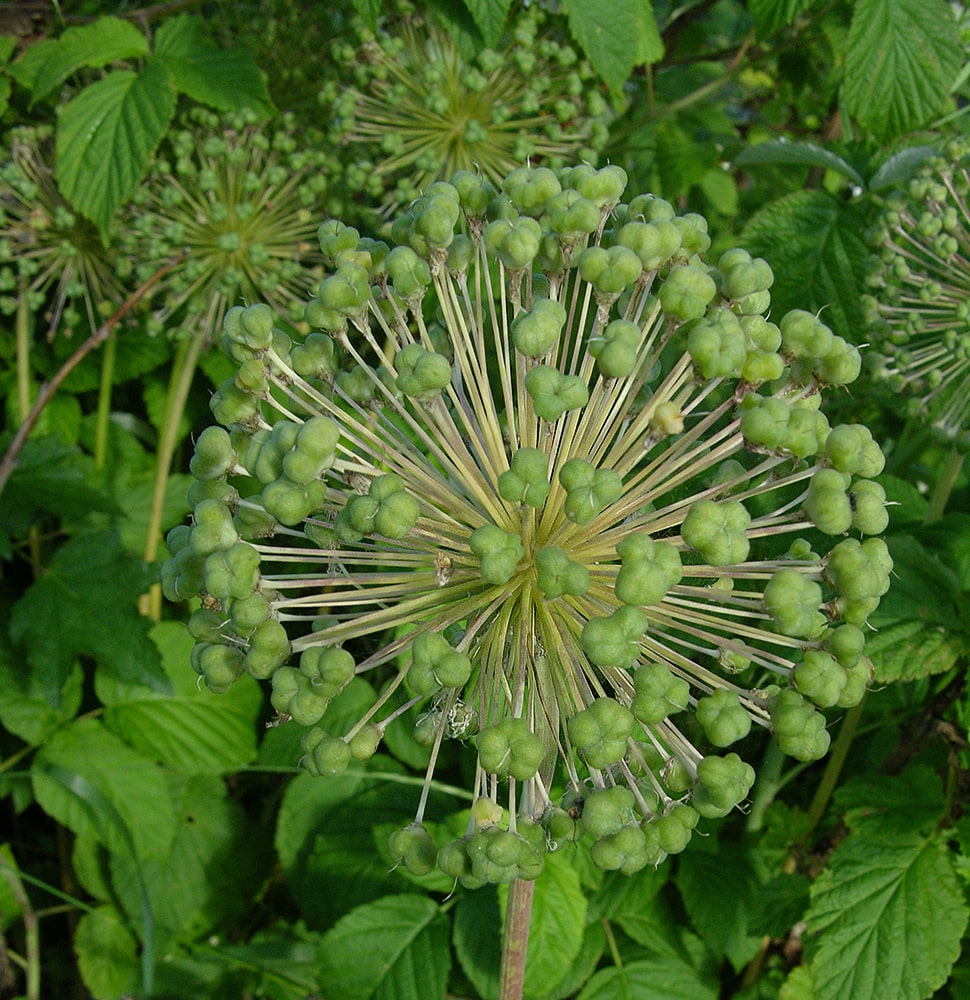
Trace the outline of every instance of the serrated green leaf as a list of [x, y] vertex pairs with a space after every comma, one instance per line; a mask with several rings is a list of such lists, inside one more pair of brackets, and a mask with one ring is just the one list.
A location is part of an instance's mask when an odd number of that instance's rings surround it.
[[610, 920], [617, 919], [630, 913], [636, 914], [656, 896], [667, 882], [670, 874], [670, 866], [665, 865], [655, 869], [645, 869], [630, 876], [617, 872], [601, 873], [601, 880], [595, 892], [590, 895], [588, 907], [588, 919], [593, 920], [605, 919]]
[[810, 969], [806, 965], [795, 966], [786, 978], [779, 991], [779, 1000], [817, 1000], [814, 988]]
[[[696, 965], [694, 953], [700, 940], [685, 926], [684, 921], [673, 909], [665, 893], [644, 900], [642, 906], [624, 907], [623, 913], [616, 918], [616, 922], [624, 933], [654, 956], [667, 957], [679, 962]], [[705, 946], [701, 946], [701, 950], [706, 950]]]
[[0, 75], [0, 115], [4, 115], [9, 105], [9, 100], [12, 90], [12, 84], [10, 78], [5, 75]]
[[875, 631], [867, 640], [866, 651], [873, 661], [878, 681], [909, 680], [948, 670], [970, 646], [970, 634], [960, 626], [963, 619], [958, 602], [959, 584], [953, 570], [911, 535], [895, 535], [886, 538], [894, 564], [892, 586], [870, 619]]
[[927, 122], [938, 112], [947, 96], [963, 61], [963, 48], [950, 5], [943, 0], [857, 0], [846, 44], [843, 94], [848, 111], [879, 139], [884, 141], [914, 130]]
[[834, 792], [835, 803], [845, 815], [846, 822], [854, 832], [866, 832], [888, 838], [898, 833], [911, 834], [931, 832], [940, 820], [945, 808], [943, 788], [937, 774], [926, 765], [911, 765], [900, 774], [891, 776], [874, 774], [862, 775], [849, 779]]
[[[567, 851], [547, 854], [544, 869], [535, 882], [529, 929], [529, 947], [526, 959], [524, 994], [527, 998], [541, 998], [547, 993], [549, 984], [557, 982], [579, 953], [584, 932], [587, 904], [580, 885], [579, 875], [573, 866]], [[509, 886], [500, 886], [499, 900], [504, 925]]]
[[656, 145], [655, 162], [659, 177], [662, 196], [672, 200], [687, 194], [692, 186], [700, 182], [716, 162], [717, 152], [714, 143], [697, 141], [675, 121], [669, 119], [660, 122], [656, 128]]
[[761, 945], [761, 937], [749, 934], [747, 930], [749, 916], [753, 909], [759, 882], [749, 855], [740, 844], [703, 841], [693, 845], [680, 857], [675, 881], [693, 926], [711, 950], [728, 958], [736, 970], [740, 970], [753, 956]]
[[74, 663], [63, 676], [23, 668], [21, 660], [19, 668], [6, 644], [0, 646], [0, 723], [7, 730], [31, 746], [38, 746], [45, 742], [55, 730], [74, 717], [80, 708], [83, 696], [84, 674], [79, 664]]
[[14, 640], [26, 644], [28, 661], [34, 669], [41, 672], [46, 687], [55, 688], [69, 672], [77, 655], [90, 655], [100, 667], [124, 682], [143, 684], [163, 693], [171, 691], [161, 666], [158, 651], [147, 635], [152, 623], [137, 612], [137, 596], [146, 591], [157, 574], [140, 559], [125, 552], [115, 529], [76, 535], [56, 551], [44, 575], [31, 585], [12, 611], [10, 631]]
[[758, 39], [762, 39], [781, 28], [793, 23], [799, 15], [819, 5], [819, 0], [750, 0], [750, 12], [755, 21]]
[[100, 68], [121, 60], [142, 58], [148, 54], [148, 46], [144, 35], [131, 23], [112, 16], [104, 16], [91, 24], [67, 29], [56, 39], [45, 39], [31, 46], [14, 67], [18, 81], [32, 91], [31, 106], [51, 94], [74, 73], [83, 68]]
[[248, 109], [261, 113], [267, 113], [272, 105], [265, 80], [251, 54], [242, 48], [218, 49], [206, 33], [204, 21], [196, 15], [182, 15], [166, 20], [159, 28], [154, 39], [154, 55], [169, 68], [176, 88], [194, 100], [222, 111]]
[[709, 976], [703, 976], [693, 967], [668, 957], [658, 957], [653, 959], [631, 961], [620, 968], [610, 968], [599, 971], [593, 976], [576, 1000], [716, 1000], [720, 992]]
[[11, 845], [3, 842], [0, 846], [0, 930], [5, 929], [21, 916], [23, 896], [18, 885], [16, 893], [14, 887], [19, 879], [18, 873], [19, 869]]
[[356, 908], [340, 920], [321, 940], [318, 972], [319, 982], [327, 984], [328, 993], [346, 1000], [366, 1000], [372, 996], [387, 1000], [434, 1000], [445, 996], [450, 962], [448, 943], [448, 920], [433, 900], [418, 895], [399, 895], [379, 899]]
[[162, 773], [153, 762], [133, 751], [94, 719], [79, 719], [56, 732], [38, 752], [32, 763], [31, 776], [37, 801], [48, 814], [80, 836], [92, 837], [114, 852], [127, 853], [131, 851], [139, 858], [167, 851], [174, 835], [175, 823], [171, 800]]
[[747, 928], [753, 934], [765, 935], [777, 939], [784, 939], [792, 928], [801, 920], [807, 908], [811, 883], [805, 876], [798, 873], [783, 873], [773, 877], [759, 889], [754, 899]]
[[0, 63], [6, 63], [10, 58], [16, 47], [17, 41], [16, 37], [10, 35], [0, 36]]
[[756, 214], [743, 231], [741, 242], [753, 255], [765, 257], [776, 275], [771, 292], [773, 313], [781, 314], [791, 309], [824, 310], [821, 319], [837, 333], [852, 341], [854, 331], [864, 328], [864, 316], [860, 299], [865, 290], [866, 264], [870, 252], [863, 238], [865, 219], [860, 206], [840, 201], [823, 191], [809, 190], [795, 192], [770, 204]]
[[117, 504], [93, 486], [94, 468], [92, 460], [78, 449], [66, 445], [54, 435], [27, 439], [16, 465], [0, 496], [0, 559], [10, 559], [10, 537], [23, 536], [41, 512], [53, 514], [67, 520], [84, 518], [86, 514], [98, 512], [118, 514]]
[[576, 996], [598, 967], [607, 948], [607, 940], [604, 925], [596, 920], [586, 925], [580, 950], [569, 969], [560, 981], [548, 992], [549, 1000], [566, 1000]]
[[88, 87], [62, 108], [56, 138], [56, 176], [61, 193], [80, 212], [90, 219], [104, 232], [115, 212], [130, 195], [147, 170], [151, 157], [174, 114], [176, 95], [170, 72], [165, 63], [156, 58], [149, 58], [140, 72], [115, 71]]
[[80, 917], [74, 935], [73, 943], [82, 979], [94, 1000], [112, 1000], [117, 997], [134, 994], [141, 986], [139, 973], [138, 942], [118, 909], [112, 905], [102, 905]]
[[851, 834], [834, 852], [827, 867], [812, 887], [812, 903], [807, 916], [812, 956], [811, 968], [818, 1000], [842, 1000], [847, 997], [892, 997], [898, 1000], [915, 1000], [929, 996], [944, 983], [960, 952], [960, 942], [967, 923], [968, 908], [952, 867], [947, 845], [940, 838], [901, 834], [890, 838]]
[[970, 514], [958, 511], [953, 511], [923, 530], [920, 537], [935, 552], [939, 553], [944, 563], [953, 574], [958, 586], [964, 591], [970, 591]]
[[770, 140], [747, 147], [735, 158], [732, 165], [736, 167], [744, 167], [752, 165], [795, 165], [821, 168], [834, 171], [846, 177], [861, 188], [865, 185], [864, 179], [848, 161], [833, 151], [815, 143], [804, 141], [792, 141], [784, 138]]
[[501, 914], [497, 894], [493, 886], [462, 895], [455, 908], [452, 931], [452, 939], [456, 956], [464, 973], [483, 1000], [497, 1000], [499, 994], [501, 955]]
[[250, 679], [242, 678], [225, 694], [216, 694], [197, 684], [198, 678], [189, 665], [189, 655], [194, 642], [182, 625], [174, 622], [164, 622], [153, 627], [152, 638], [166, 653], [166, 671], [173, 684], [176, 696], [162, 696], [143, 688], [128, 692], [127, 696], [105, 701], [104, 721], [107, 728], [144, 755], [188, 775], [212, 775], [237, 771], [256, 758], [256, 720], [263, 703], [260, 690]]
[[619, 91], [628, 79], [635, 65], [660, 60], [664, 50], [653, 14], [652, 7], [648, 0], [564, 0], [562, 6], [567, 14], [571, 33], [597, 72], [613, 91]]
[[225, 783], [219, 778], [198, 777], [187, 779], [179, 776], [170, 781], [170, 796], [177, 819], [173, 839], [167, 850], [136, 860], [125, 854], [112, 854], [110, 865], [113, 891], [132, 919], [137, 919], [141, 905], [141, 885], [147, 890], [160, 951], [170, 946], [161, 936], [187, 942], [200, 939], [217, 928], [229, 926], [250, 908], [253, 898], [274, 862], [267, 851], [261, 860], [260, 836], [238, 802], [228, 796]]
[[507, 19], [512, 0], [464, 0], [465, 4], [475, 23], [486, 45], [490, 47], [496, 45], [500, 38]]

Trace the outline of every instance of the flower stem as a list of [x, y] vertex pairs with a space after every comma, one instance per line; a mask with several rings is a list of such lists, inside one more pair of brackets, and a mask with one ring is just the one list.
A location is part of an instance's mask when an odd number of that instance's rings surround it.
[[534, 880], [513, 879], [509, 888], [503, 939], [500, 978], [499, 1000], [521, 1000], [523, 993], [526, 961], [534, 891]]
[[808, 813], [808, 832], [813, 831], [820, 821], [823, 815], [838, 781], [858, 725], [863, 713], [866, 700], [865, 694], [858, 704], [847, 711], [832, 749], [823, 774], [809, 808]]
[[965, 455], [952, 445], [945, 458], [931, 496], [929, 504], [924, 520], [924, 524], [931, 524], [942, 518], [948, 501], [963, 465]]
[[116, 336], [112, 333], [105, 342], [102, 354], [102, 362], [98, 396], [94, 448], [95, 468], [100, 469], [104, 467], [106, 459], [108, 428], [111, 406], [111, 394], [114, 375], [117, 344]]
[[[157, 554], [164, 508], [165, 494], [178, 435], [178, 429], [195, 372], [203, 341], [201, 336], [193, 336], [181, 342], [175, 356], [165, 407], [163, 422], [156, 452], [155, 477], [144, 552], [145, 562], [153, 562]], [[141, 611], [156, 621], [161, 620], [161, 584], [155, 584], [141, 599]]]

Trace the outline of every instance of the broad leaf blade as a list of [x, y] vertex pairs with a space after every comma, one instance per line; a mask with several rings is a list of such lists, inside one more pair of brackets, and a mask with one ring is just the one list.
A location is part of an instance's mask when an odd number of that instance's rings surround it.
[[511, 0], [465, 0], [466, 5], [486, 45], [491, 46], [496, 45], [500, 38], [507, 19], [509, 10], [511, 6]]
[[56, 141], [56, 175], [61, 192], [76, 209], [89, 218], [103, 231], [117, 209], [131, 194], [147, 170], [151, 156], [163, 136], [174, 113], [176, 97], [169, 70], [161, 60], [150, 58], [140, 72], [116, 71], [88, 87], [62, 108]]
[[847, 43], [843, 95], [849, 112], [879, 139], [885, 140], [913, 130], [926, 123], [940, 109], [964, 60], [960, 35], [949, 4], [942, 0], [860, 0], [855, 5]]
[[320, 949], [319, 982], [327, 984], [329, 994], [347, 1000], [365, 1000], [375, 996], [391, 1000], [434, 1000], [445, 997], [450, 962], [447, 919], [433, 900], [418, 895], [397, 895], [376, 900], [358, 907], [341, 919], [323, 938]]
[[823, 310], [822, 319], [837, 333], [852, 341], [852, 332], [865, 327], [860, 295], [865, 291], [866, 263], [870, 252], [862, 236], [865, 222], [860, 209], [852, 203], [845, 204], [821, 190], [798, 191], [771, 203], [755, 215], [742, 234], [742, 243], [753, 255], [765, 257], [772, 268], [776, 279], [771, 290], [773, 313], [781, 314], [793, 308]]
[[755, 21], [758, 38], [762, 39], [781, 28], [793, 23], [799, 15], [812, 8], [820, 5], [820, 0], [750, 0], [750, 8], [751, 14]]
[[205, 33], [204, 22], [197, 16], [184, 15], [167, 20], [159, 29], [155, 37], [154, 53], [169, 69], [176, 88], [194, 100], [222, 111], [239, 110], [245, 108], [262, 113], [270, 111], [271, 101], [265, 80], [252, 56], [242, 48], [218, 49]]
[[59, 730], [35, 756], [31, 769], [34, 793], [45, 812], [80, 836], [92, 837], [112, 851], [132, 854], [138, 858], [168, 851], [175, 831], [174, 813], [164, 775], [155, 764], [132, 750], [95, 720], [82, 718]]
[[62, 545], [54, 555], [45, 574], [32, 585], [13, 609], [10, 632], [15, 641], [27, 644], [29, 664], [54, 682], [67, 676], [77, 655], [87, 654], [97, 660], [100, 667], [125, 682], [142, 684], [162, 692], [169, 690], [169, 682], [162, 671], [158, 651], [149, 638], [150, 622], [137, 612], [137, 596], [147, 590], [156, 573], [141, 560], [124, 551], [116, 531], [108, 530], [79, 535]]
[[630, 75], [635, 65], [657, 61], [662, 57], [664, 49], [650, 3], [644, 0], [565, 0], [562, 5], [567, 14], [571, 32], [597, 72], [613, 91], [619, 91]]
[[817, 938], [813, 952], [812, 968], [817, 1000], [840, 1000], [845, 997], [893, 997], [903, 1000], [927, 997], [943, 985], [960, 952], [960, 943], [969, 912], [950, 860], [948, 846], [936, 838], [925, 839], [913, 834], [888, 837], [853, 834], [835, 850], [829, 865], [814, 885], [807, 929]]
[[58, 39], [43, 40], [32, 46], [14, 66], [18, 81], [32, 90], [31, 105], [48, 96], [73, 74], [83, 68], [100, 68], [121, 60], [142, 58], [149, 53], [146, 38], [130, 22], [111, 16], [104, 16], [91, 24], [67, 29]]
[[835, 171], [848, 178], [860, 187], [864, 186], [864, 179], [850, 163], [833, 151], [814, 143], [803, 141], [792, 141], [783, 138], [766, 141], [746, 148], [733, 160], [733, 166], [738, 167], [754, 165], [795, 165], [821, 168]]
[[651, 959], [632, 961], [621, 967], [608, 968], [595, 973], [576, 1000], [717, 1000], [719, 990], [711, 977], [705, 977], [691, 966], [668, 956], [659, 956]]
[[937, 154], [937, 150], [931, 146], [924, 145], [904, 149], [888, 157], [875, 172], [870, 180], [870, 190], [878, 191], [897, 186], [907, 183], [915, 174], [927, 159]]

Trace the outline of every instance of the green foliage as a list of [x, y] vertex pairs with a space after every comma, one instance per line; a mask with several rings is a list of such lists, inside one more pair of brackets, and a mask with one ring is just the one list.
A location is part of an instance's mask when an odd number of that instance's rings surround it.
[[[442, 192], [418, 184], [407, 260], [375, 240], [323, 231], [317, 256], [313, 229], [350, 199], [379, 227], [375, 174], [394, 159], [395, 139], [368, 161], [356, 152], [343, 189], [335, 147], [316, 138], [332, 53], [359, 50], [361, 28], [386, 31], [387, 5], [358, 0], [295, 12], [280, 0], [209, 6], [199, 16], [147, 11], [152, 24], [86, 9], [87, 23], [36, 20], [29, 46], [17, 22], [2, 18], [0, 85], [4, 159], [0, 188], [0, 384], [6, 402], [0, 427], [0, 923], [17, 994], [36, 995], [251, 997], [496, 998], [512, 875], [535, 860], [528, 836], [555, 839], [534, 882], [525, 1000], [958, 998], [967, 991], [969, 828], [960, 793], [967, 780], [970, 530], [966, 461], [864, 366], [858, 379], [817, 406], [819, 381], [839, 382], [862, 344], [887, 270], [872, 236], [955, 131], [965, 131], [967, 13], [941, 0], [726, 0], [713, 6], [563, 1], [553, 43], [529, 37], [516, 47], [519, 79], [540, 47], [561, 88], [581, 83], [596, 135], [549, 102], [515, 148], [566, 133], [626, 170], [642, 199], [601, 216], [600, 180], [525, 170], [501, 193], [471, 167], [457, 185], [463, 211], [506, 211], [490, 238], [504, 267], [529, 267], [513, 314], [532, 315], [602, 225], [612, 257], [587, 256], [591, 295], [565, 301], [567, 316], [513, 324], [524, 378], [497, 437], [516, 444], [484, 473], [514, 517], [538, 527], [549, 496], [569, 497], [570, 515], [530, 548], [477, 496], [467, 497], [470, 522], [488, 527], [465, 563], [436, 558], [452, 541], [426, 531], [427, 498], [352, 472], [373, 439], [346, 440], [328, 425], [299, 441], [258, 442], [268, 480], [249, 495], [238, 476], [240, 430], [204, 431], [211, 407], [239, 405], [235, 369], [205, 342], [222, 312], [279, 294], [262, 330], [248, 329], [247, 358], [272, 350], [319, 398], [374, 419], [373, 400], [393, 395], [395, 416], [380, 474], [410, 445], [421, 407], [457, 405], [441, 317], [413, 305], [433, 279], [425, 245], [448, 252], [444, 268], [471, 273], [471, 244], [451, 243]], [[474, 576], [462, 614], [507, 582], [542, 595], [536, 606], [573, 623], [562, 650], [533, 649], [528, 670], [548, 673], [553, 656], [589, 657], [593, 707], [572, 719], [579, 784], [556, 789], [550, 813], [506, 839], [504, 801], [467, 798], [475, 747], [499, 793], [546, 766], [550, 747], [448, 698], [483, 668], [461, 628], [432, 629], [433, 610], [461, 574]], [[219, 672], [271, 674], [290, 648], [268, 598], [252, 592], [254, 553], [296, 529], [252, 515], [264, 488], [284, 515], [333, 462], [347, 463], [353, 517], [308, 525], [305, 537], [331, 558], [303, 603], [312, 628], [331, 627], [323, 597], [364, 562], [388, 583], [419, 572], [432, 582], [382, 662], [368, 640], [305, 650], [275, 696], [244, 675], [220, 695]], [[597, 518], [718, 412], [735, 414], [748, 454], [738, 468], [719, 457], [702, 484], [680, 470], [575, 561], [569, 536]], [[653, 398], [677, 336], [647, 359], [639, 347], [653, 299], [629, 323], [601, 324], [587, 342], [572, 337], [574, 322], [680, 269], [664, 306], [694, 326], [677, 407]], [[517, 18], [508, 0], [443, 2], [417, 7], [482, 77]], [[594, 434], [583, 465], [563, 470], [573, 434], [590, 403], [626, 393], [637, 458], [614, 472]], [[384, 318], [400, 315], [413, 343], [381, 390], [364, 373], [389, 348], [372, 313], [370, 334], [356, 326], [367, 292], [350, 267], [390, 274]], [[196, 596], [148, 614], [161, 560], [183, 544], [183, 578], [244, 594], [215, 609]], [[630, 715], [657, 733], [678, 726], [700, 752], [696, 777], [678, 760], [629, 755]], [[722, 688], [692, 689], [679, 663], [636, 662], [638, 649], [661, 652], [674, 635], [720, 672]], [[222, 211], [263, 202], [279, 243], [223, 233]], [[84, 341], [144, 281], [164, 270], [185, 245], [190, 253], [95, 346]], [[176, 186], [199, 189], [243, 155], [236, 196], [174, 205]], [[311, 691], [318, 716], [307, 744], [285, 709], [298, 691]], [[751, 316], [739, 304], [765, 284], [751, 257], [771, 265], [771, 317]], [[185, 517], [190, 483], [199, 507], [200, 566], [188, 537], [162, 535]], [[424, 546], [425, 560], [377, 560], [374, 536]], [[713, 645], [693, 602], [705, 595], [731, 612]], [[799, 653], [791, 687], [780, 688], [777, 660], [756, 633]], [[434, 865], [439, 853], [459, 843], [468, 867], [457, 880]], [[329, 780], [292, 772], [302, 755], [344, 768]], [[655, 837], [634, 825], [633, 788], [657, 814]], [[443, 482], [464, 438], [435, 452], [433, 483]], [[192, 657], [193, 636], [229, 635], [215, 657]], [[432, 755], [436, 769], [420, 824], [413, 807]], [[790, 477], [776, 521], [766, 496], [776, 474]], [[630, 713], [600, 693], [614, 677], [630, 690]], [[742, 408], [718, 377], [762, 387]], [[889, 520], [884, 550], [863, 546], [874, 517]], [[361, 356], [356, 381], [338, 369], [345, 340]], [[766, 558], [732, 577], [749, 537]], [[411, 662], [424, 705], [393, 681]], [[775, 380], [794, 362], [798, 389], [776, 399]], [[380, 699], [393, 720], [352, 729]], [[593, 792], [588, 769], [602, 768], [615, 793]], [[795, 539], [782, 529], [806, 510], [814, 520]], [[820, 319], [803, 328], [780, 317], [794, 307]], [[489, 355], [474, 385], [502, 382]], [[344, 633], [361, 610], [345, 590]], [[36, 398], [44, 406], [30, 435], [23, 421]], [[75, 923], [70, 947], [57, 922], [66, 909]], [[273, 101], [298, 116], [267, 124]], [[541, 421], [533, 438], [520, 431], [528, 409]], [[709, 241], [713, 268], [688, 262]], [[473, 866], [504, 884], [477, 889]], [[661, 526], [649, 535], [635, 529], [645, 511]], [[693, 407], [694, 374], [713, 382]], [[740, 233], [747, 257], [722, 256]], [[508, 656], [497, 627], [489, 655]], [[370, 79], [355, 54], [354, 86]], [[602, 608], [583, 630], [582, 607]], [[286, 572], [304, 573], [302, 548]], [[494, 860], [511, 842], [515, 864]], [[683, 218], [706, 215], [708, 233]]]

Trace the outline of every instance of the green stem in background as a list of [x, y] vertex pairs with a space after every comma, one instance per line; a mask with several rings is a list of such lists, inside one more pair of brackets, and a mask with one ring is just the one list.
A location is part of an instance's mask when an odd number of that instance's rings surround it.
[[26, 973], [25, 994], [26, 1000], [41, 1000], [41, 960], [39, 926], [38, 917], [32, 906], [18, 871], [7, 864], [0, 863], [0, 875], [6, 882], [10, 892], [20, 909], [20, 914], [24, 929], [26, 957], [22, 963]]
[[500, 977], [499, 1000], [521, 1000], [524, 988], [525, 967], [534, 892], [534, 881], [516, 878], [509, 885], [503, 937]]
[[[155, 476], [144, 553], [144, 560], [150, 563], [154, 561], [158, 553], [166, 490], [177, 440], [179, 426], [194, 376], [203, 341], [202, 336], [192, 336], [182, 341], [177, 349], [171, 374], [156, 454]], [[162, 598], [160, 584], [155, 584], [142, 598], [140, 605], [141, 612], [157, 621], [161, 618]]]
[[816, 790], [808, 811], [808, 828], [806, 833], [813, 831], [823, 816], [839, 779], [857, 728], [863, 713], [867, 695], [864, 695], [862, 700], [855, 706], [848, 710], [844, 718], [837, 737], [830, 752], [824, 772]]
[[965, 455], [955, 447], [951, 446], [944, 460], [930, 499], [929, 504], [924, 520], [924, 524], [930, 524], [942, 518], [947, 504], [963, 465]]
[[30, 410], [32, 400], [30, 368], [32, 316], [28, 305], [26, 291], [21, 284], [15, 321], [16, 339], [17, 414], [20, 422], [25, 420]]
[[772, 739], [768, 743], [760, 766], [757, 771], [757, 779], [745, 829], [750, 833], [755, 833], [762, 829], [766, 810], [773, 801], [783, 783], [781, 779], [782, 768], [786, 758], [776, 741]]
[[108, 430], [111, 408], [112, 393], [117, 347], [116, 337], [112, 334], [105, 342], [103, 347], [95, 430], [94, 453], [95, 468], [101, 470], [106, 463]]

